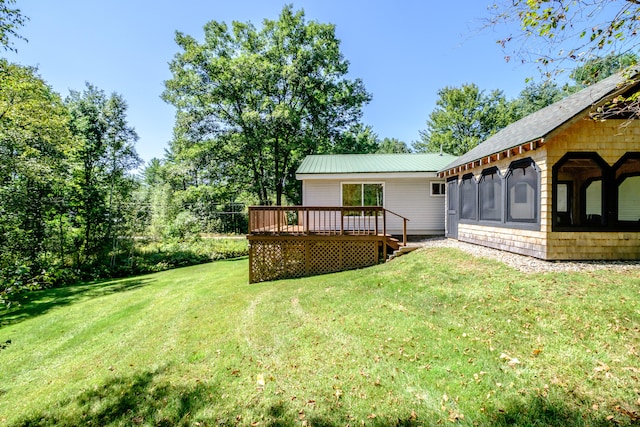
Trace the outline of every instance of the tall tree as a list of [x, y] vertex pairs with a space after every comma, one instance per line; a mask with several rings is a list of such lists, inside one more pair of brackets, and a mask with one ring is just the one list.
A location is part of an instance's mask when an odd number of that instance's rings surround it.
[[54, 245], [55, 233], [47, 224], [62, 212], [61, 199], [61, 189], [64, 184], [66, 166], [63, 152], [70, 142], [67, 126], [68, 116], [59, 96], [53, 92], [37, 74], [35, 69], [10, 63], [0, 58], [0, 284], [18, 268], [39, 272], [42, 267], [43, 255], [49, 250], [57, 251], [58, 245]]
[[446, 87], [438, 91], [439, 98], [436, 102], [436, 108], [431, 112], [427, 121], [427, 129], [420, 131], [421, 141], [413, 143], [413, 148], [419, 152], [437, 152], [442, 151], [455, 155], [460, 155], [470, 150], [493, 134], [513, 121], [513, 112], [502, 92], [495, 90], [488, 94], [481, 90], [474, 84], [466, 84], [459, 88], [453, 87]]
[[17, 8], [11, 7], [11, 5], [15, 4], [15, 0], [0, 0], [0, 46], [5, 50], [15, 51], [11, 37], [18, 39], [25, 39], [17, 31], [19, 27], [23, 26], [28, 19], [28, 18], [21, 14], [21, 10]]
[[76, 263], [92, 263], [112, 247], [117, 225], [124, 223], [123, 218], [126, 213], [125, 204], [130, 198], [135, 184], [130, 172], [139, 165], [140, 161], [134, 147], [137, 135], [127, 122], [126, 117], [127, 102], [117, 93], [107, 97], [104, 92], [88, 84], [83, 92], [72, 91], [66, 101], [71, 116], [70, 127], [75, 141], [70, 152], [70, 160], [73, 165], [72, 176], [73, 189], [69, 192], [73, 208], [77, 213], [74, 218], [78, 232], [75, 237]]
[[560, 88], [556, 83], [546, 80], [539, 83], [529, 83], [520, 93], [517, 99], [512, 102], [514, 120], [524, 117], [556, 102], [570, 94], [573, 89], [567, 88]]
[[289, 182], [295, 179], [295, 170], [305, 155], [328, 150], [350, 127], [359, 121], [363, 105], [371, 99], [360, 80], [347, 80], [348, 63], [341, 54], [333, 25], [306, 21], [303, 11], [295, 12], [291, 6], [285, 6], [277, 20], [265, 20], [260, 31], [250, 23], [233, 22], [231, 30], [226, 24], [212, 21], [204, 26], [205, 37], [202, 43], [180, 32], [176, 33], [176, 42], [183, 51], [175, 56], [170, 66], [173, 77], [165, 83], [164, 100], [175, 106], [179, 112], [174, 136], [186, 147], [209, 144], [215, 162], [221, 166], [227, 179], [245, 183], [264, 205], [274, 197], [277, 204], [281, 204]]

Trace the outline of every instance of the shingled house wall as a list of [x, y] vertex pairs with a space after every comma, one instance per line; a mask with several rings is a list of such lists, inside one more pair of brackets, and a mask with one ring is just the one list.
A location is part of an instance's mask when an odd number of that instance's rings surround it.
[[539, 228], [533, 229], [512, 228], [504, 224], [497, 226], [460, 221], [458, 225], [458, 240], [548, 260], [595, 260], [640, 259], [640, 232], [598, 231], [552, 231], [552, 168], [567, 152], [597, 152], [611, 167], [627, 152], [640, 152], [640, 121], [624, 122], [620, 120], [610, 120], [599, 122], [587, 119], [580, 119], [547, 138], [543, 145], [534, 150], [499, 160], [488, 165], [479, 166], [473, 169], [465, 170], [463, 174], [472, 173], [479, 181], [483, 169], [496, 166], [504, 178], [511, 163], [521, 158], [531, 158], [539, 169], [540, 189], [539, 199], [540, 217]]

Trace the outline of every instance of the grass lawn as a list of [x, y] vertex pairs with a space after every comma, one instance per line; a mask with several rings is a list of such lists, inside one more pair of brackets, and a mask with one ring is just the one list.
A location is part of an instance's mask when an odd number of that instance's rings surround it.
[[524, 274], [495, 261], [478, 259], [451, 248], [422, 249], [387, 264], [361, 270], [301, 279], [248, 285], [247, 259], [222, 261], [127, 279], [85, 284], [33, 293], [19, 305], [0, 312], [0, 343], [11, 341], [0, 353], [0, 426], [55, 425], [185, 425], [315, 426], [512, 425], [558, 425], [581, 426], [632, 425], [640, 423], [640, 279], [637, 272], [611, 272]]

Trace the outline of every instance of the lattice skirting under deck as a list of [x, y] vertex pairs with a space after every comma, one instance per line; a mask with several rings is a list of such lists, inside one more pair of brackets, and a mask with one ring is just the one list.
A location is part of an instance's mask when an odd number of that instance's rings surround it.
[[380, 259], [380, 240], [375, 238], [366, 239], [332, 238], [312, 239], [288, 236], [279, 237], [249, 236], [249, 264], [250, 271], [249, 278], [251, 283], [280, 279], [301, 277], [366, 267], [377, 264]]

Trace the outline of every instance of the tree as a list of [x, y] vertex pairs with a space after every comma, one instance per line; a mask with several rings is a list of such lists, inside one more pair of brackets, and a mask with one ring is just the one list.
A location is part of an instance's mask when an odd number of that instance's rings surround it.
[[546, 80], [540, 83], [529, 83], [520, 93], [517, 99], [514, 100], [512, 104], [514, 120], [524, 117], [535, 112], [560, 100], [569, 94], [573, 90], [569, 88], [561, 88], [554, 82]]
[[378, 147], [378, 135], [374, 132], [372, 127], [367, 125], [367, 126], [358, 123], [342, 134], [333, 145], [318, 150], [320, 154], [365, 154], [377, 152]]
[[405, 142], [399, 140], [395, 138], [384, 138], [379, 144], [378, 148], [376, 153], [410, 153], [411, 151]]
[[64, 207], [61, 203], [61, 195], [66, 175], [65, 150], [71, 140], [67, 127], [68, 117], [60, 97], [52, 91], [38, 75], [35, 69], [10, 63], [0, 58], [0, 295], [6, 287], [19, 282], [26, 286], [25, 278], [31, 279], [46, 267], [45, 255], [49, 250], [58, 253], [58, 248], [65, 243], [57, 238], [56, 228], [51, 225], [62, 214]]
[[502, 92], [495, 90], [487, 95], [474, 84], [466, 84], [459, 88], [446, 87], [438, 91], [439, 98], [436, 102], [436, 107], [429, 116], [426, 130], [420, 131], [421, 141], [414, 143], [413, 148], [419, 152], [437, 152], [442, 151], [455, 155], [460, 155], [468, 151], [487, 138], [513, 121], [514, 117], [513, 112]]
[[22, 14], [20, 9], [9, 7], [15, 3], [15, 0], [0, 0], [0, 46], [5, 50], [16, 51], [10, 38], [11, 37], [25, 40], [16, 30], [23, 25], [29, 19]]
[[[226, 24], [212, 21], [204, 26], [205, 37], [202, 43], [177, 31], [175, 40], [183, 52], [176, 54], [170, 65], [172, 78], [165, 82], [164, 100], [177, 108], [177, 117], [174, 138], [182, 151], [207, 144], [210, 161], [219, 166], [227, 180], [244, 184], [266, 205], [274, 196], [276, 204], [281, 204], [286, 190], [295, 191], [287, 184], [295, 180], [295, 170], [304, 156], [318, 152], [327, 152], [360, 119], [362, 106], [371, 99], [360, 80], [347, 80], [348, 63], [341, 54], [333, 25], [306, 21], [303, 11], [294, 12], [291, 6], [285, 6], [277, 21], [265, 20], [260, 31], [250, 23], [233, 22], [231, 30]], [[297, 194], [285, 194], [295, 199]]]
[[89, 84], [83, 92], [72, 91], [65, 101], [70, 114], [70, 128], [75, 140], [69, 154], [72, 165], [72, 186], [69, 191], [70, 204], [75, 213], [73, 222], [77, 228], [75, 243], [76, 264], [90, 264], [99, 260], [100, 255], [105, 255], [115, 244], [119, 225], [125, 223], [126, 207], [135, 186], [135, 181], [129, 172], [137, 167], [140, 161], [134, 147], [138, 134], [127, 124], [126, 115], [127, 105], [123, 98], [115, 93], [107, 97], [104, 92]]
[[494, 26], [506, 23], [518, 23], [522, 32], [515, 35], [511, 34], [498, 41], [508, 54], [505, 58], [510, 59], [512, 55], [524, 61], [534, 61], [553, 68], [557, 71], [562, 71], [561, 64], [566, 61], [583, 63], [598, 57], [605, 57], [610, 54], [618, 54], [636, 51], [638, 46], [636, 36], [640, 27], [640, 3], [636, 0], [616, 0], [606, 1], [584, 0], [569, 1], [565, 0], [510, 0], [493, 4], [489, 25]]
[[612, 75], [628, 68], [638, 63], [638, 55], [634, 53], [627, 53], [619, 55], [613, 53], [601, 58], [594, 58], [586, 62], [572, 71], [570, 77], [575, 81], [579, 88], [583, 88]]

